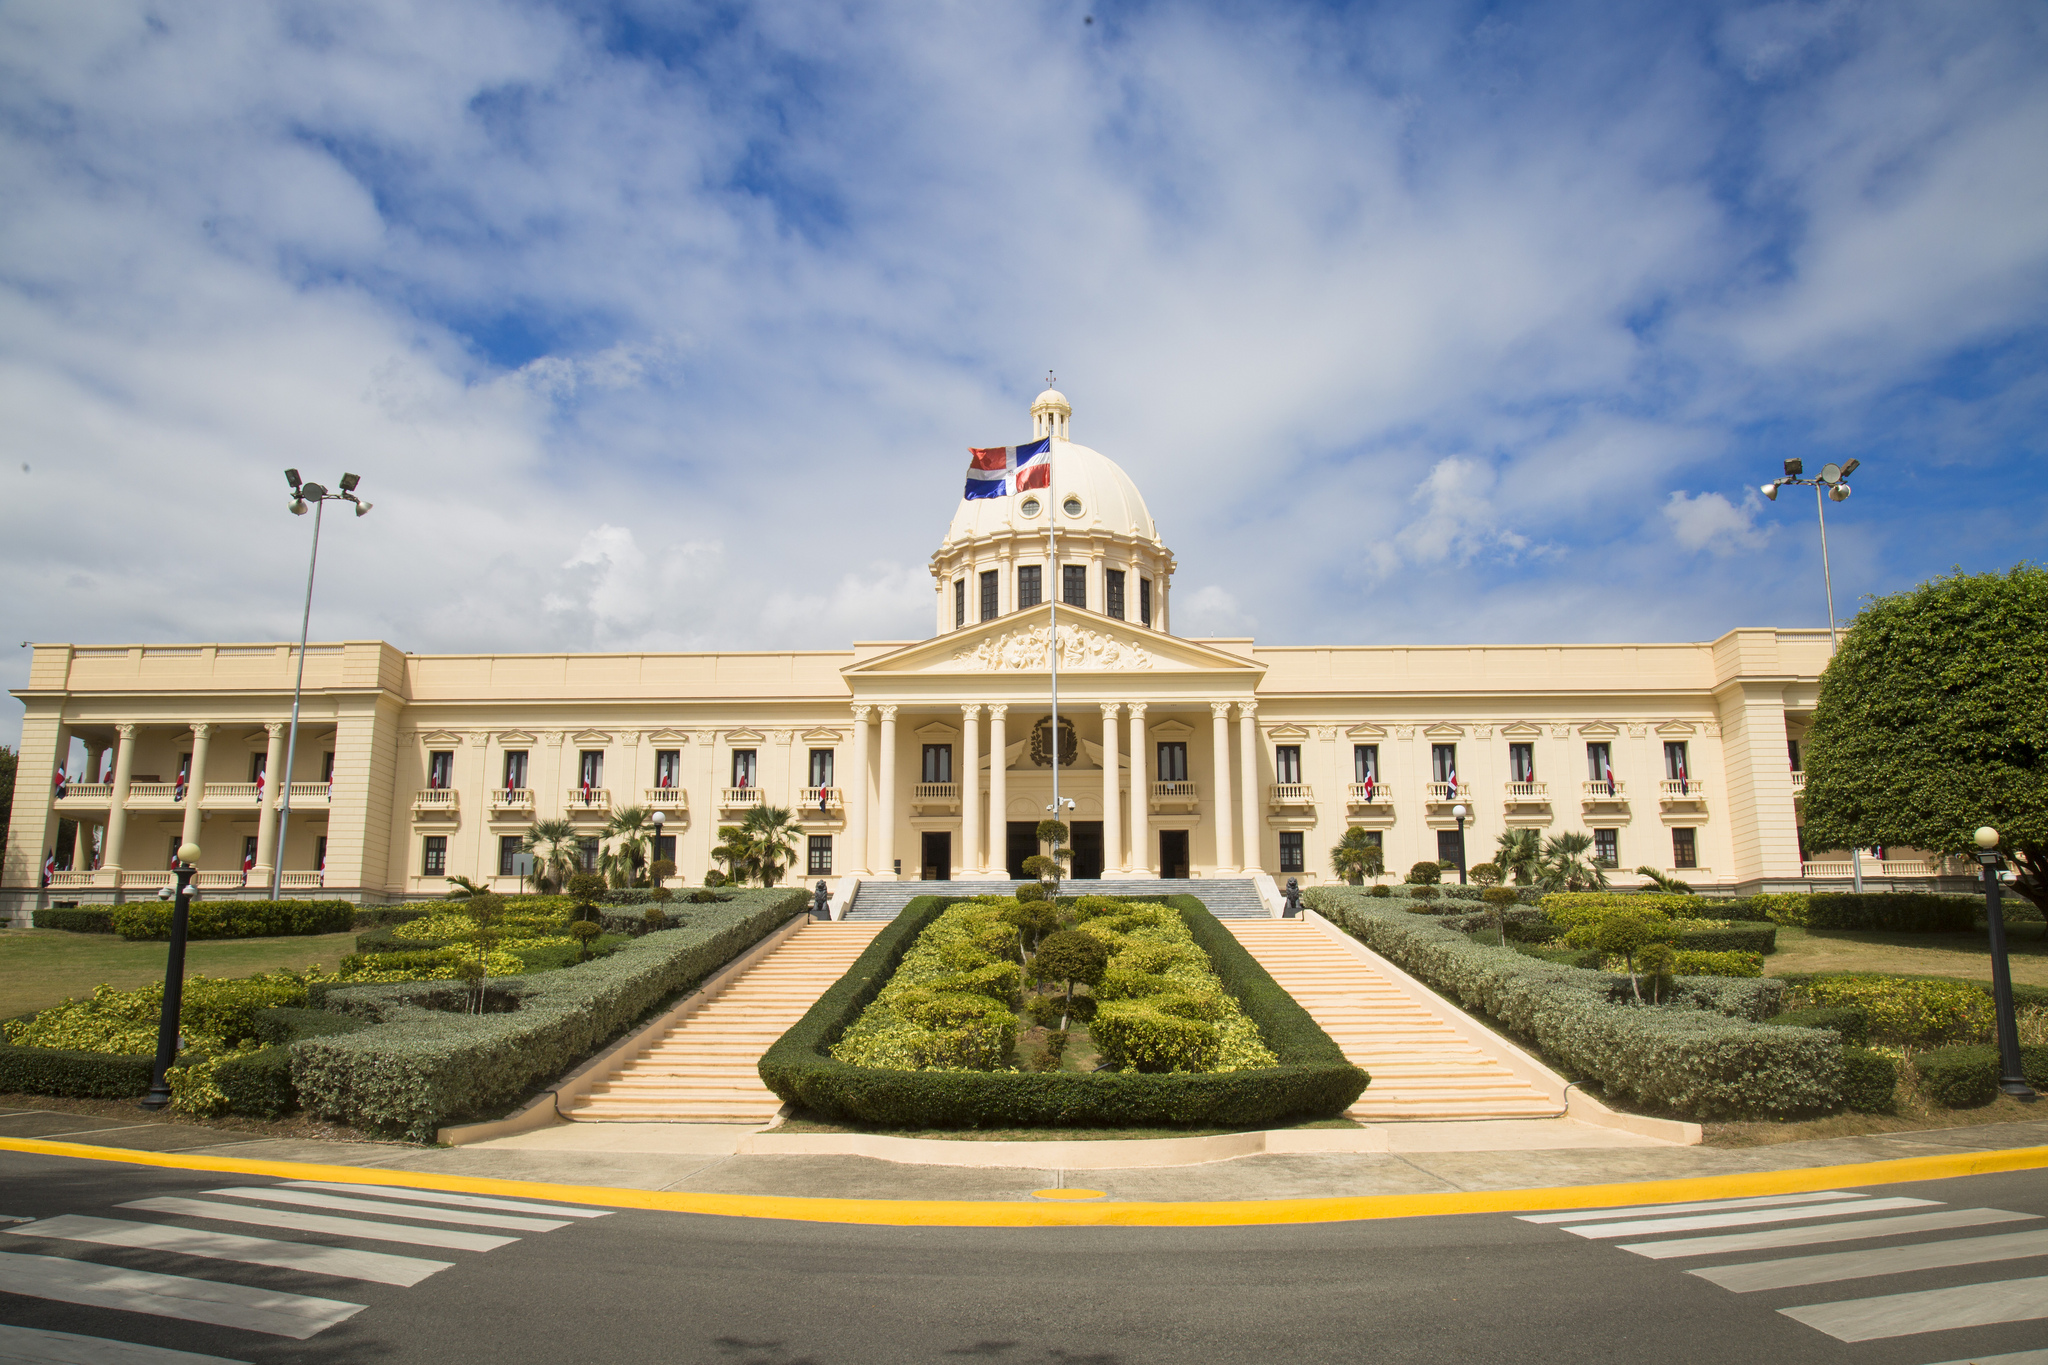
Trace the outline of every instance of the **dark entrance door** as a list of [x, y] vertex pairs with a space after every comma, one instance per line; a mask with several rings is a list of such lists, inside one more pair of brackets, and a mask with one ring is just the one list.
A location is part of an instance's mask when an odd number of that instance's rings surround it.
[[1101, 821], [1076, 821], [1071, 823], [1071, 845], [1073, 856], [1070, 875], [1077, 880], [1095, 880], [1101, 878], [1103, 867], [1103, 834]]
[[951, 836], [949, 831], [927, 831], [922, 834], [922, 879], [928, 881], [950, 880], [950, 860]]
[[1189, 832], [1185, 830], [1161, 830], [1159, 834], [1160, 846], [1160, 876], [1167, 879], [1186, 879], [1189, 875]]
[[1026, 880], [1031, 879], [1023, 866], [1024, 860], [1038, 854], [1039, 848], [1033, 821], [1011, 821], [1007, 823], [1006, 848], [1006, 872], [1012, 880]]

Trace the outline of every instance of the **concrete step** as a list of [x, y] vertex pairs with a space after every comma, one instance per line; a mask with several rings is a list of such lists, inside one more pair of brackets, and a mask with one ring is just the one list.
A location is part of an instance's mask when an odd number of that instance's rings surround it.
[[[1138, 879], [1068, 880], [1062, 884], [1060, 895], [1153, 896], [1185, 894], [1197, 896], [1218, 919], [1270, 919], [1250, 879], [1206, 878], [1202, 879]], [[925, 895], [964, 896], [1012, 894], [1023, 882], [970, 880], [941, 882], [900, 882], [863, 880], [845, 919], [863, 922], [893, 919], [910, 900]]]

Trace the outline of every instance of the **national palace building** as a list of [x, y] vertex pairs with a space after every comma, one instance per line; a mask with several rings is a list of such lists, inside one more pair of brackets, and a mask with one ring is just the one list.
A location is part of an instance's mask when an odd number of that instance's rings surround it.
[[[275, 866], [286, 889], [374, 902], [445, 891], [451, 874], [515, 890], [520, 836], [537, 818], [568, 817], [591, 849], [612, 810], [637, 803], [665, 813], [661, 851], [693, 885], [710, 869], [719, 829], [761, 803], [792, 809], [800, 829], [797, 866], [809, 880], [1017, 878], [1058, 783], [1074, 827], [1075, 877], [1330, 876], [1330, 848], [1353, 827], [1378, 836], [1390, 871], [1458, 854], [1460, 802], [1470, 862], [1486, 859], [1503, 828], [1588, 832], [1623, 885], [1645, 864], [1705, 888], [1752, 890], [1847, 877], [1847, 863], [1802, 861], [1799, 747], [1830, 649], [1826, 630], [1739, 628], [1710, 642], [1572, 645], [1277, 646], [1173, 634], [1173, 559], [1131, 478], [1106, 456], [1069, 440], [1070, 404], [1050, 389], [1031, 408], [1034, 436], [1049, 439], [1053, 487], [964, 499], [933, 558], [934, 614], [930, 638], [769, 652], [412, 655], [379, 640], [310, 645], [285, 838], [278, 821], [297, 648], [286, 643], [38, 644], [34, 650], [3, 876], [7, 909], [156, 894], [181, 839], [201, 844], [200, 886], [220, 895], [269, 884]], [[1051, 722], [1048, 630], [1057, 612], [1059, 724]], [[1867, 876], [1921, 877], [1935, 868], [1864, 860]], [[61, 791], [51, 782], [76, 741], [87, 757]], [[1048, 522], [1058, 523], [1058, 563], [1048, 562]]]

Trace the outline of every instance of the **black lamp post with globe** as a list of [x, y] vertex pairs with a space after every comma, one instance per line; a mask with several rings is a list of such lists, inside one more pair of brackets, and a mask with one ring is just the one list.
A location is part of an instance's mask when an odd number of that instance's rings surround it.
[[184, 963], [192, 885], [201, 851], [197, 844], [187, 842], [177, 849], [176, 888], [171, 926], [158, 1042], [150, 1086], [141, 1102], [142, 1107], [153, 1110], [165, 1109], [172, 1097], [166, 1074], [175, 1062], [178, 1049]]
[[2026, 1083], [2020, 1054], [2002, 911], [2001, 889], [1998, 874], [2004, 860], [1997, 850], [2001, 837], [1996, 829], [1986, 826], [1975, 831], [1974, 840], [1979, 850], [1975, 856], [1983, 868], [1988, 935], [1992, 964], [1993, 990], [2000, 1069], [1999, 1091], [2018, 1100], [2030, 1102], [2037, 1098], [2036, 1092]]

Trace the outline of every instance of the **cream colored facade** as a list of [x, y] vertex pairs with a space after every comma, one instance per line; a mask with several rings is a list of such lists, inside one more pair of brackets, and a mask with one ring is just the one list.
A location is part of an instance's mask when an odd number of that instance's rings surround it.
[[[169, 880], [171, 849], [183, 838], [202, 844], [201, 884], [218, 892], [264, 885], [280, 860], [286, 888], [374, 900], [443, 892], [450, 874], [514, 888], [501, 869], [506, 846], [539, 817], [565, 816], [595, 837], [613, 809], [638, 803], [664, 811], [683, 882], [704, 876], [719, 829], [765, 801], [797, 812], [806, 877], [999, 879], [1032, 847], [1026, 830], [1053, 802], [1046, 602], [1028, 606], [1028, 569], [1048, 597], [1068, 580], [1047, 561], [1046, 520], [1060, 518], [1059, 560], [1086, 606], [1059, 605], [1060, 788], [1081, 854], [1108, 878], [1255, 873], [1328, 880], [1330, 848], [1353, 826], [1380, 832], [1390, 871], [1438, 854], [1462, 801], [1469, 861], [1484, 861], [1504, 827], [1612, 832], [1620, 884], [1648, 864], [1702, 886], [1757, 888], [1847, 875], [1847, 866], [1802, 864], [1789, 742], [1801, 736], [1830, 647], [1825, 630], [1743, 629], [1704, 644], [1263, 647], [1248, 639], [1186, 639], [1169, 633], [1173, 560], [1128, 476], [1104, 456], [1067, 440], [1071, 409], [1050, 390], [1033, 405], [1034, 430], [1054, 438], [1052, 491], [964, 502], [932, 560], [937, 608], [933, 637], [821, 651], [624, 654], [411, 655], [376, 640], [310, 646], [286, 839], [278, 850], [280, 784], [254, 775], [283, 773], [297, 646], [279, 644], [37, 645], [31, 671], [4, 883], [11, 906], [152, 894]], [[88, 829], [97, 864], [86, 870], [59, 841], [60, 820]], [[76, 739], [89, 757], [60, 800], [49, 780]], [[1603, 745], [1616, 782], [1594, 781], [1589, 745]], [[1451, 746], [1459, 790], [1438, 779], [1438, 746]], [[1922, 876], [1917, 866], [1867, 867], [1869, 875]], [[46, 857], [61, 870], [41, 889]]]

